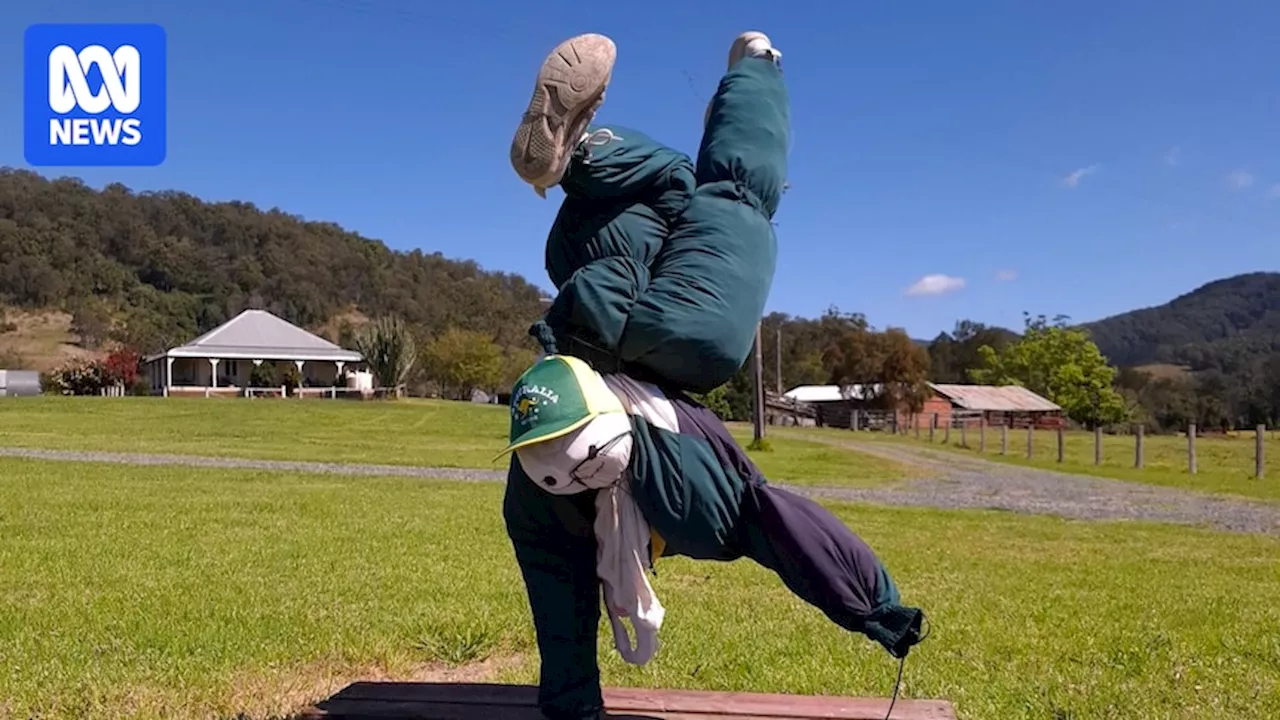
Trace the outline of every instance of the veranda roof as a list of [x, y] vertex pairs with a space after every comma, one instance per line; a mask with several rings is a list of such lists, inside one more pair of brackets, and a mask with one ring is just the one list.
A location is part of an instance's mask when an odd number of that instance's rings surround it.
[[344, 349], [337, 345], [263, 310], [246, 310], [224, 324], [185, 344], [148, 358], [148, 362], [161, 357], [174, 358], [208, 358], [262, 360], [322, 361], [354, 363], [362, 360], [360, 353]]

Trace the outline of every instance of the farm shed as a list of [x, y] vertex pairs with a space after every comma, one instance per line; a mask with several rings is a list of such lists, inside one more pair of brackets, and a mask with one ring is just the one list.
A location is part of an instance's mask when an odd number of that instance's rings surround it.
[[342, 374], [345, 366], [354, 366], [363, 360], [360, 354], [343, 348], [263, 310], [250, 309], [244, 311], [227, 322], [184, 345], [145, 358], [146, 371], [153, 393], [167, 395], [235, 395], [250, 385], [249, 380], [255, 366], [268, 363], [278, 366], [294, 365], [305, 382], [313, 386], [332, 386]]
[[[835, 385], [808, 385], [795, 387], [783, 394], [782, 400], [810, 408], [809, 416], [814, 424], [825, 427], [852, 428], [855, 421], [855, 412], [867, 412], [867, 388], [859, 383], [842, 387]], [[859, 416], [859, 426], [865, 425], [865, 416]], [[882, 415], [884, 411], [873, 411], [871, 413]]]
[[817, 410], [813, 405], [765, 390], [765, 422], [769, 425], [812, 427], [817, 424]]
[[11, 397], [40, 395], [42, 391], [39, 372], [31, 370], [12, 370], [0, 369], [0, 397]]
[[988, 425], [995, 426], [1025, 427], [1031, 424], [1041, 428], [1057, 428], [1065, 423], [1060, 406], [1021, 386], [994, 386], [929, 383], [935, 395], [949, 402], [954, 416], [972, 419], [983, 417]]
[[837, 386], [833, 385], [800, 386], [787, 392], [783, 398], [813, 407], [816, 424], [829, 427], [852, 428], [857, 417], [859, 427], [864, 427], [871, 421], [886, 423], [896, 420], [897, 426], [927, 428], [935, 419], [939, 428], [966, 419], [976, 422], [979, 417], [985, 418], [988, 424], [995, 426], [1006, 424], [1015, 427], [1023, 427], [1032, 422], [1038, 427], [1056, 427], [1063, 422], [1061, 407], [1020, 386], [997, 387], [993, 386], [940, 384], [928, 383], [931, 393], [919, 412], [912, 412], [905, 406], [894, 411], [872, 407], [864, 385]]

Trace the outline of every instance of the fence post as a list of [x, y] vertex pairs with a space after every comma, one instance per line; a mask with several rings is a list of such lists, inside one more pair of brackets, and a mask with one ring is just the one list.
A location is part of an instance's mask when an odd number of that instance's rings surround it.
[[930, 421], [929, 434], [928, 438], [931, 445], [934, 441], [935, 431], [938, 423], [938, 417], [937, 413], [932, 413]]
[[1003, 423], [1000, 427], [1001, 429], [1001, 442], [1000, 455], [1004, 456], [1007, 455], [1008, 447], [1008, 425]]
[[1195, 442], [1196, 436], [1196, 423], [1190, 423], [1187, 430], [1188, 452], [1188, 472], [1193, 475], [1197, 473], [1197, 463]]
[[1103, 439], [1101, 425], [1095, 427], [1094, 434], [1094, 464], [1100, 466], [1102, 463], [1102, 443]]
[[1264, 443], [1266, 427], [1263, 423], [1256, 426], [1255, 451], [1255, 477], [1263, 480], [1265, 467], [1264, 458]]
[[920, 439], [921, 435], [920, 426], [920, 421], [919, 415], [913, 415], [914, 433], [916, 440]]
[[1057, 462], [1061, 464], [1064, 460], [1064, 429], [1060, 424], [1056, 430], [1057, 456]]
[[986, 441], [985, 437], [986, 423], [985, 415], [980, 418], [979, 425], [979, 453], [984, 454], [986, 450]]
[[1142, 469], [1144, 465], [1144, 432], [1145, 426], [1140, 424], [1136, 427], [1135, 442], [1135, 468]]
[[950, 441], [950, 430], [953, 422], [953, 418], [949, 415], [948, 421], [944, 428], [943, 445], [949, 445]]
[[1033, 459], [1033, 453], [1034, 429], [1034, 423], [1029, 423], [1027, 429], [1027, 434], [1026, 455], [1027, 459]]
[[960, 444], [962, 448], [968, 448], [967, 441], [967, 419], [962, 419], [960, 427], [961, 434], [960, 439]]

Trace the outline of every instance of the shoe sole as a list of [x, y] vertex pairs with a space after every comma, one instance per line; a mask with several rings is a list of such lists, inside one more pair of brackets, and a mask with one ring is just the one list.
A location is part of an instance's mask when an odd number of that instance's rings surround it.
[[562, 178], [572, 146], [567, 135], [582, 120], [582, 115], [598, 106], [608, 85], [616, 58], [616, 45], [610, 38], [597, 34], [585, 34], [567, 40], [555, 48], [546, 58], [538, 74], [532, 98], [512, 141], [510, 157], [514, 169], [521, 178], [536, 187], [546, 188], [554, 185]]
[[773, 45], [765, 33], [757, 31], [749, 31], [743, 33], [737, 37], [731, 46], [728, 58], [728, 67], [731, 68], [740, 60], [746, 56], [747, 46], [751, 41], [760, 38], [764, 39], [766, 44]]

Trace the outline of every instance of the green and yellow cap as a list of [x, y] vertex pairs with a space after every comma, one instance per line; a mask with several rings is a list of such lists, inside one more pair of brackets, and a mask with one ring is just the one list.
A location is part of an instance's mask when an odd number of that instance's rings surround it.
[[509, 444], [497, 457], [530, 445], [551, 440], [571, 433], [601, 414], [626, 412], [621, 402], [596, 371], [583, 361], [572, 356], [550, 355], [541, 359], [523, 373], [513, 387], [510, 403], [511, 418]]

